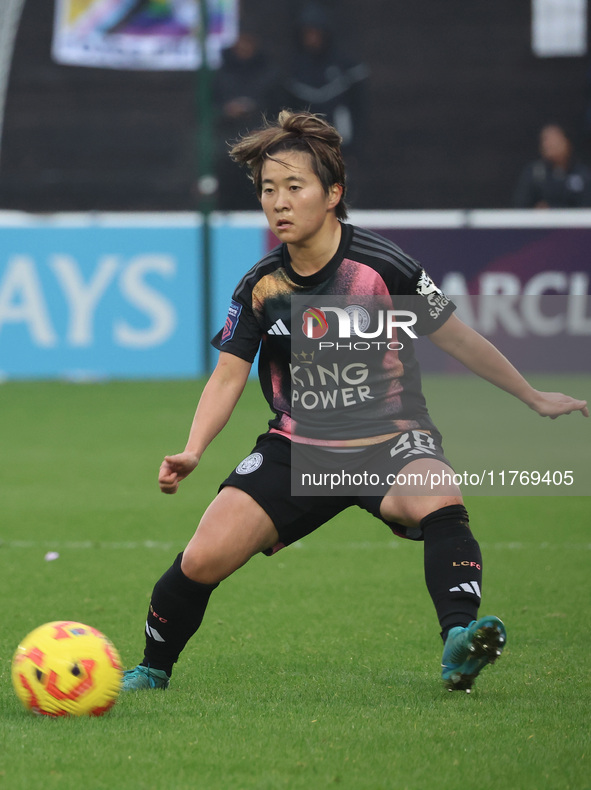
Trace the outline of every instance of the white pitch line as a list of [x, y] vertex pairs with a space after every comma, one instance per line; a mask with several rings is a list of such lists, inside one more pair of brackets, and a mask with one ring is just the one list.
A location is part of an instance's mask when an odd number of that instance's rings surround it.
[[[43, 541], [25, 540], [0, 540], [0, 549], [15, 549], [92, 550], [136, 550], [141, 549], [169, 551], [174, 549], [182, 550], [183, 546], [182, 542], [148, 540], [112, 542], [108, 541], [55, 541], [47, 540]], [[309, 543], [298, 541], [291, 546], [297, 549], [306, 549], [310, 547], [334, 550], [343, 549], [354, 551], [382, 551], [386, 549], [397, 549], [407, 544], [401, 540], [395, 541], [379, 542], [365, 541], [345, 542], [341, 543], [336, 539], [329, 541], [317, 541]], [[482, 549], [489, 550], [517, 551], [528, 550], [553, 551], [551, 550], [584, 551], [591, 550], [591, 543], [577, 543], [565, 542], [557, 543], [543, 542], [539, 543], [519, 542], [497, 542], [493, 543], [479, 542]]]
[[94, 549], [123, 550], [151, 549], [168, 550], [181, 546], [180, 543], [156, 541], [149, 540], [143, 541], [110, 542], [102, 541], [42, 541], [22, 540], [4, 541], [0, 540], [0, 551], [2, 548], [49, 549], [74, 550], [89, 550]]

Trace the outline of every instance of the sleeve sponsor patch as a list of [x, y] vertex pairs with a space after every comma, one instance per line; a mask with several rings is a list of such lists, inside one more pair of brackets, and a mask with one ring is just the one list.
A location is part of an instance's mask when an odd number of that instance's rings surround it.
[[240, 316], [242, 309], [242, 305], [234, 300], [231, 300], [231, 302], [228, 313], [222, 333], [221, 340], [222, 345], [226, 342], [232, 339], [239, 321]]
[[442, 295], [442, 291], [438, 288], [428, 274], [423, 270], [417, 284], [416, 292], [420, 295], [425, 296], [429, 296], [434, 293]]
[[416, 293], [427, 299], [429, 306], [429, 315], [435, 319], [443, 312], [450, 302], [443, 292], [438, 288], [427, 273], [423, 270], [417, 284]]

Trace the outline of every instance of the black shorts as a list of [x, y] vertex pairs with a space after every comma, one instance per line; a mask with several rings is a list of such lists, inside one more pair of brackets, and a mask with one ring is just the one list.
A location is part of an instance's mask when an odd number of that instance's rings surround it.
[[[398, 536], [413, 540], [423, 540], [421, 527], [407, 527], [398, 523], [385, 521], [380, 514], [380, 504], [388, 488], [382, 493], [356, 492], [346, 485], [342, 492], [321, 495], [313, 494], [292, 494], [292, 443], [280, 434], [266, 433], [259, 437], [252, 451], [221, 484], [220, 490], [226, 486], [232, 486], [246, 492], [262, 507], [272, 520], [279, 535], [279, 543], [265, 554], [269, 555], [309, 534], [344, 510], [352, 506], [358, 506], [380, 519]], [[396, 475], [409, 463], [420, 458], [438, 459], [449, 465], [441, 447], [427, 432], [414, 430], [404, 433], [387, 442], [364, 449], [360, 453], [374, 469], [378, 463], [383, 470], [387, 467], [388, 474]], [[326, 459], [340, 466], [340, 454], [324, 450]]]

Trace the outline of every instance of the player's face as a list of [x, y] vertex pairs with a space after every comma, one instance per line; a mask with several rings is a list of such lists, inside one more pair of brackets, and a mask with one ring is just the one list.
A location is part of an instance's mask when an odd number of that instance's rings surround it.
[[273, 160], [267, 160], [263, 166], [261, 204], [270, 228], [280, 241], [293, 245], [305, 245], [313, 242], [324, 229], [335, 220], [334, 210], [340, 199], [342, 191], [337, 184], [326, 193], [317, 175], [313, 172], [309, 155], [302, 152], [282, 152]]

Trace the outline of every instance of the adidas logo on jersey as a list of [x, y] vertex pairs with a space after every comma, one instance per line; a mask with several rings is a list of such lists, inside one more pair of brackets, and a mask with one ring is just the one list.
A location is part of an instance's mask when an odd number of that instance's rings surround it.
[[284, 323], [282, 319], [278, 319], [272, 326], [268, 331], [268, 334], [271, 335], [290, 336], [290, 332]]

